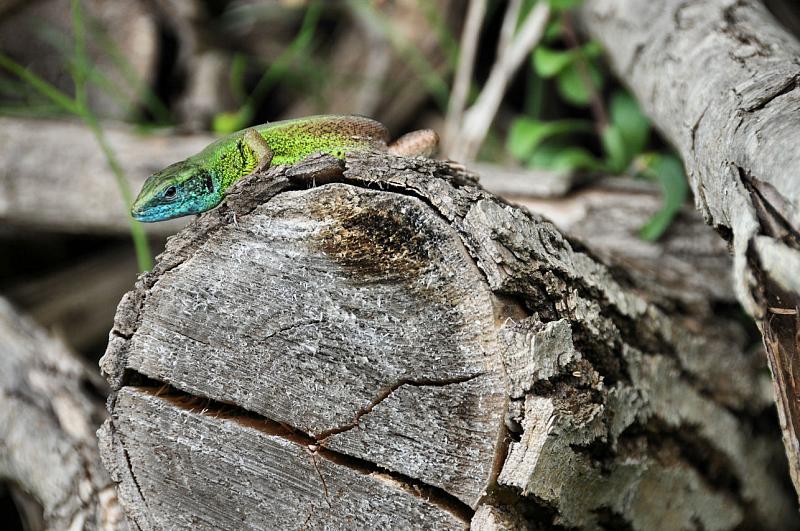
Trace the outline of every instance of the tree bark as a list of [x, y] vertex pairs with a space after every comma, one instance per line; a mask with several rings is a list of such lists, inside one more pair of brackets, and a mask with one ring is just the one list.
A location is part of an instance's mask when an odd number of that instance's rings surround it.
[[102, 379], [69, 351], [62, 341], [48, 335], [29, 319], [17, 313], [4, 299], [0, 298], [0, 479], [9, 483], [22, 507], [29, 529], [128, 529], [112, 483], [99, 458], [95, 431], [105, 417], [102, 401], [95, 396], [104, 388]]
[[732, 246], [736, 295], [745, 308], [759, 322], [768, 354], [792, 480], [800, 493], [800, 331], [800, 188], [796, 174], [800, 161], [797, 139], [800, 132], [800, 62], [800, 43], [774, 20], [759, 0], [705, 0], [701, 1], [657, 0], [644, 3], [632, 0], [587, 0], [583, 10], [583, 21], [589, 32], [605, 45], [614, 70], [628, 83], [649, 115], [684, 158], [697, 205], [706, 219]]
[[476, 529], [531, 526], [731, 529], [738, 526], [796, 528], [792, 499], [774, 465], [781, 448], [762, 411], [770, 404], [769, 381], [742, 347], [746, 339], [740, 324], [711, 310], [675, 303], [665, 312], [663, 292], [655, 303], [627, 277], [603, 265], [583, 245], [565, 238], [549, 222], [508, 205], [476, 186], [471, 176], [439, 161], [362, 154], [349, 157], [344, 173], [336, 160], [321, 156], [294, 167], [277, 168], [241, 181], [218, 209], [205, 213], [170, 241], [156, 265], [120, 303], [102, 368], [112, 386], [109, 419], [100, 433], [102, 453], [130, 522], [142, 529], [190, 526], [194, 528], [460, 528], [472, 522]]

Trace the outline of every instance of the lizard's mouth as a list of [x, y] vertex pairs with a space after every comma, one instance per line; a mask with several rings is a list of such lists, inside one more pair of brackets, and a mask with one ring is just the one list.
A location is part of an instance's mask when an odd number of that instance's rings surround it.
[[154, 215], [154, 213], [148, 209], [142, 206], [138, 206], [138, 208], [135, 204], [130, 213], [132, 218], [137, 221], [144, 222], [149, 222], [158, 221], [162, 219]]
[[145, 214], [141, 206], [136, 206], [138, 205], [134, 204], [130, 212], [132, 218], [138, 221], [143, 221], [144, 214]]

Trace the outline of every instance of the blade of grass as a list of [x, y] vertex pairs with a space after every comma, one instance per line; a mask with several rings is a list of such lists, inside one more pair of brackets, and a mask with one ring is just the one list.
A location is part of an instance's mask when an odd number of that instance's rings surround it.
[[449, 85], [414, 43], [409, 42], [398, 32], [385, 15], [381, 13], [372, 3], [349, 0], [348, 5], [353, 9], [360, 12], [365, 18], [371, 20], [382, 33], [387, 36], [390, 43], [400, 56], [422, 82], [426, 91], [431, 95], [436, 103], [442, 111], [446, 111], [449, 97]]
[[[90, 68], [85, 49], [85, 36], [79, 0], [72, 0], [72, 12], [75, 35], [74, 79], [76, 96], [74, 100], [54, 86], [0, 52], [0, 67], [15, 75], [63, 110], [82, 119], [92, 133], [105, 156], [115, 178], [121, 195], [128, 208], [132, 203], [132, 193], [123, 170], [100, 125], [99, 121], [89, 108], [87, 103], [86, 82]], [[152, 257], [146, 235], [141, 224], [129, 217], [130, 229], [140, 270], [152, 269]]]
[[[85, 29], [80, 0], [72, 0], [71, 9], [75, 43], [73, 80], [75, 85], [75, 101], [77, 108], [77, 112], [92, 132], [97, 142], [104, 154], [115, 178], [127, 210], [133, 202], [132, 192], [123, 170], [116, 157], [115, 153], [108, 142], [97, 118], [88, 106], [87, 99], [86, 82], [91, 68], [86, 50]], [[129, 217], [130, 230], [133, 241], [140, 270], [148, 270], [152, 268], [152, 257], [146, 235], [140, 223]]]
[[448, 66], [451, 71], [455, 69], [458, 61], [459, 47], [459, 43], [448, 26], [442, 15], [441, 9], [436, 3], [425, 0], [417, 0], [417, 8], [421, 10], [437, 36], [438, 44], [444, 52], [448, 62]]
[[116, 44], [108, 35], [107, 31], [96, 20], [90, 20], [89, 29], [93, 38], [97, 40], [102, 48], [125, 80], [134, 90], [135, 94], [140, 98], [146, 109], [150, 111], [159, 124], [168, 124], [173, 122], [172, 116], [166, 105], [142, 78]]
[[79, 111], [77, 103], [62, 92], [57, 88], [31, 72], [1, 52], [0, 53], [0, 67], [15, 75], [30, 85], [30, 86], [67, 112], [73, 114], [78, 115]]

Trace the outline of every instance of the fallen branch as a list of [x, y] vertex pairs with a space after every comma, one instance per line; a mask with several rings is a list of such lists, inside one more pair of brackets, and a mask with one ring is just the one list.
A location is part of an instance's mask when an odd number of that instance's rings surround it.
[[[457, 101], [449, 111], [456, 117], [448, 117], [448, 135], [444, 139], [444, 151], [446, 155], [455, 160], [471, 161], [475, 158], [494, 119], [508, 85], [522, 63], [543, 36], [550, 14], [549, 2], [538, 2], [527, 15], [516, 32], [508, 28], [516, 28], [518, 18], [506, 15], [501, 33], [504, 37], [500, 42], [506, 44], [505, 49], [498, 49], [497, 57], [486, 82], [474, 104], [462, 114], [463, 101]], [[513, 14], [520, 12], [518, 2], [510, 2], [506, 9]], [[459, 69], [471, 72], [472, 66], [467, 60], [459, 63]], [[457, 72], [456, 79], [463, 79], [467, 75]], [[480, 6], [474, 8], [477, 12], [476, 16], [481, 13]], [[466, 30], [473, 31], [471, 23]], [[509, 39], [508, 35], [513, 33], [514, 37]]]
[[113, 485], [100, 461], [95, 431], [105, 416], [102, 401], [93, 395], [92, 389], [103, 389], [102, 380], [75, 357], [61, 341], [48, 335], [30, 320], [18, 314], [4, 299], [0, 299], [0, 477], [20, 491], [20, 497], [25, 500], [23, 514], [42, 523], [46, 529], [127, 529]]
[[738, 299], [759, 325], [766, 345], [793, 483], [800, 492], [800, 342], [800, 321], [794, 311], [800, 306], [800, 191], [797, 178], [800, 156], [796, 141], [800, 132], [800, 43], [774, 20], [759, 0], [707, 0], [692, 2], [657, 0], [643, 4], [634, 0], [588, 0], [583, 9], [583, 24], [606, 48], [613, 67], [638, 97], [645, 111], [683, 156], [697, 204], [706, 220], [733, 246], [735, 288]]
[[[0, 184], [0, 222], [15, 229], [46, 230], [73, 233], [127, 233], [129, 229], [128, 212], [115, 183], [115, 178], [89, 130], [76, 121], [0, 118], [0, 158], [3, 174]], [[106, 124], [104, 128], [110, 143], [129, 179], [133, 190], [138, 190], [148, 175], [172, 163], [198, 152], [214, 139], [209, 135], [182, 137], [137, 134], [132, 128]], [[150, 225], [146, 229], [153, 234], [172, 234], [185, 224], [185, 219]]]

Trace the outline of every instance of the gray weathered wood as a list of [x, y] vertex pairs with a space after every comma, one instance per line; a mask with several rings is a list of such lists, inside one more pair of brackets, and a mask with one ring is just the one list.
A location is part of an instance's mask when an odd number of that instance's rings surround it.
[[667, 231], [655, 242], [645, 241], [639, 235], [642, 227], [661, 207], [664, 198], [657, 184], [637, 179], [616, 177], [597, 180], [560, 198], [546, 198], [532, 197], [517, 190], [506, 196], [515, 203], [550, 219], [560, 230], [582, 242], [588, 242], [596, 256], [632, 277], [641, 289], [647, 290], [652, 296], [661, 296], [666, 299], [694, 305], [734, 304], [730, 258], [726, 243], [704, 224], [700, 215], [689, 205], [681, 209]]
[[474, 516], [476, 527], [487, 529], [517, 522], [587, 528], [623, 521], [636, 529], [767, 527], [787, 529], [797, 524], [791, 496], [770, 464], [780, 450], [778, 431], [755, 422], [771, 404], [769, 379], [746, 352], [742, 327], [707, 307], [677, 304], [669, 316], [646, 295], [560, 235], [552, 224], [500, 201], [444, 162], [363, 153], [349, 158], [344, 175], [334, 160], [323, 157], [242, 180], [218, 209], [204, 214], [170, 241], [156, 265], [121, 302], [102, 367], [112, 386], [111, 417], [101, 434], [101, 452], [116, 482], [128, 519], [143, 529], [161, 528], [171, 522], [187, 522], [198, 528], [229, 528], [234, 514], [243, 527], [386, 528], [463, 526]]
[[50, 274], [2, 285], [4, 294], [38, 323], [62, 337], [70, 346], [79, 351], [95, 347], [105, 341], [113, 319], [114, 310], [120, 299], [135, 280], [138, 272], [134, 249], [129, 244], [87, 258]]
[[800, 42], [780, 25], [758, 0], [657, 0], [643, 3], [635, 0], [589, 0], [583, 7], [583, 23], [605, 45], [614, 70], [630, 85], [645, 110], [684, 158], [698, 207], [707, 221], [732, 244], [736, 295], [746, 309], [757, 320], [762, 331], [775, 384], [775, 390], [793, 482], [800, 492], [800, 350], [798, 341], [800, 297], [800, 207], [800, 182], [797, 178], [800, 156], [797, 140], [800, 129]]
[[0, 298], [0, 477], [25, 492], [26, 510], [39, 512], [36, 519], [48, 529], [127, 529], [126, 523], [111, 481], [100, 460], [95, 432], [105, 416], [102, 401], [95, 398], [89, 390], [94, 386], [102, 386], [102, 380], [76, 357], [60, 340], [49, 335], [29, 319], [21, 315], [4, 299]]

